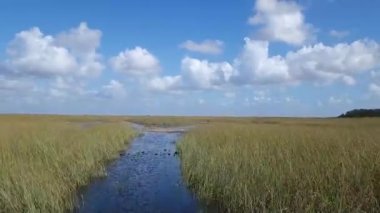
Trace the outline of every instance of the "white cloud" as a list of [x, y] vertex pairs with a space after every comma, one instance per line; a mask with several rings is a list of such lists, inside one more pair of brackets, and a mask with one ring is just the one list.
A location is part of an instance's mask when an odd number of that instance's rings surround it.
[[221, 54], [223, 51], [224, 44], [222, 41], [218, 40], [205, 40], [201, 42], [198, 43], [190, 40], [188, 40], [186, 41], [179, 46], [189, 51], [197, 52], [205, 54], [215, 54], [213, 55]]
[[66, 48], [59, 46], [55, 46], [53, 37], [48, 35], [46, 37], [39, 29], [34, 27], [32, 29], [18, 33], [8, 47], [7, 52], [9, 58], [6, 64], [15, 72], [20, 74], [41, 75], [41, 76], [60, 75], [70, 74], [78, 66], [75, 59]]
[[366, 40], [359, 40], [349, 44], [345, 43], [340, 43], [334, 46], [327, 46], [321, 43], [310, 46], [305, 46], [298, 50], [293, 52], [289, 52], [284, 56], [269, 56], [268, 51], [269, 42], [265, 41], [259, 41], [246, 38], [245, 45], [241, 54], [235, 61], [234, 65], [238, 73], [234, 78], [236, 84], [266, 84], [270, 83], [283, 84], [287, 84], [297, 82], [303, 82], [307, 81], [319, 83], [331, 83], [335, 81], [341, 81], [348, 85], [353, 85], [357, 82], [354, 77], [357, 74], [363, 73], [380, 66], [380, 45], [374, 41]]
[[269, 42], [263, 41], [252, 40], [248, 38], [245, 38], [245, 44], [242, 52], [239, 57], [235, 60], [234, 65], [236, 69], [239, 73], [236, 79], [236, 83], [251, 84], [281, 83], [287, 82], [290, 80], [290, 76], [287, 64], [283, 57], [279, 56], [269, 57], [269, 49], [268, 51]]
[[80, 55], [84, 54], [85, 55], [89, 54], [94, 53], [99, 46], [100, 46], [100, 42], [102, 34], [100, 30], [88, 28], [87, 23], [83, 22], [76, 28], [70, 29], [69, 31], [58, 34], [56, 38], [56, 42], [59, 46], [63, 46], [68, 48], [72, 52], [76, 55]]
[[59, 98], [62, 102], [66, 99], [75, 99], [75, 98], [87, 96], [92, 95], [96, 92], [90, 91], [86, 89], [86, 83], [83, 81], [78, 81], [77, 79], [71, 78], [56, 77], [55, 80], [50, 82], [49, 88], [45, 89], [48, 91], [48, 96], [55, 98]]
[[99, 97], [97, 98], [116, 99], [120, 99], [126, 97], [127, 93], [125, 88], [123, 84], [116, 80], [111, 80], [108, 84], [104, 85], [99, 88], [92, 90], [87, 89], [86, 82], [82, 81], [78, 81], [74, 79], [64, 78], [59, 77], [52, 81], [49, 87], [47, 90], [50, 97], [63, 101], [70, 99], [85, 98], [92, 98]]
[[348, 36], [350, 33], [349, 31], [342, 31], [334, 30], [330, 30], [329, 33], [329, 35], [336, 38], [341, 39]]
[[188, 86], [192, 88], [208, 89], [215, 88], [219, 86], [229, 82], [231, 77], [235, 73], [234, 69], [230, 63], [226, 62], [215, 63], [205, 60], [201, 60], [189, 57], [185, 57], [181, 63], [181, 67], [183, 79]]
[[100, 92], [100, 96], [108, 98], [112, 98], [119, 99], [126, 97], [127, 93], [123, 84], [116, 80], [111, 80], [108, 84], [103, 86], [101, 91]]
[[311, 82], [317, 84], [329, 84], [338, 81], [350, 85], [356, 85], [355, 76], [362, 73], [372, 70], [380, 66], [380, 45], [374, 41], [366, 40], [360, 40], [350, 43], [340, 43], [334, 46], [327, 46], [321, 43], [309, 46], [305, 46], [298, 50], [289, 52], [284, 56], [277, 55], [273, 56], [269, 56], [269, 42], [245, 38], [245, 44], [241, 53], [234, 61], [232, 65], [227, 62], [213, 62], [187, 57], [183, 58], [181, 64], [181, 74], [176, 76], [155, 77], [150, 82], [151, 89], [160, 91], [182, 89], [218, 89], [229, 84], [237, 86], [246, 85], [255, 85], [278, 84], [286, 85], [300, 83]]
[[[181, 92], [187, 90], [199, 90], [216, 89], [231, 88], [231, 86], [279, 84], [312, 83], [324, 84], [339, 81], [351, 86], [355, 84], [357, 75], [380, 68], [380, 46], [377, 42], [369, 40], [360, 40], [350, 43], [341, 43], [331, 46], [322, 43], [304, 46], [297, 50], [291, 51], [283, 55], [269, 55], [270, 41], [245, 38], [245, 43], [240, 54], [231, 62], [224, 61], [214, 62], [207, 60], [188, 57], [184, 57], [181, 62], [181, 73], [174, 75], [160, 76], [160, 62], [151, 52], [141, 47], [125, 50], [109, 60], [111, 67], [115, 70], [139, 78], [139, 82], [151, 90], [158, 91]], [[86, 23], [81, 23], [79, 26], [54, 36], [43, 34], [38, 27], [18, 33], [8, 47], [6, 60], [0, 63], [0, 92], [9, 91], [32, 90], [34, 85], [41, 83], [41, 89], [38, 93], [61, 100], [81, 97], [121, 99], [127, 96], [125, 85], [116, 80], [111, 80], [108, 84], [89, 90], [83, 77], [97, 75], [104, 69], [100, 56], [97, 52], [102, 34], [99, 30], [89, 28]], [[197, 46], [191, 50], [215, 55], [222, 51], [223, 42], [206, 40], [200, 43], [191, 43]], [[264, 93], [257, 92], [247, 100], [252, 105], [262, 103], [275, 102], [279, 99], [271, 97]], [[287, 2], [279, 2], [270, 0], [259, 7], [271, 7], [275, 4], [274, 8], [268, 10], [276, 9], [288, 11], [284, 5], [289, 5], [291, 13], [295, 7], [300, 8], [295, 3]], [[379, 94], [380, 82], [374, 78], [379, 74], [373, 71], [371, 75], [374, 79], [367, 89], [374, 94]], [[326, 103], [334, 104], [350, 103], [350, 99], [331, 96]], [[279, 98], [285, 102], [293, 102], [289, 95]], [[230, 98], [234, 102], [235, 93], [225, 93], [225, 97]], [[22, 81], [17, 78], [29, 79], [29, 81]], [[48, 77], [47, 81], [38, 77]], [[192, 49], [185, 46], [185, 41], [183, 48]], [[29, 75], [38, 78], [28, 78]]]
[[255, 12], [254, 16], [250, 17], [248, 21], [250, 25], [259, 25], [263, 27], [259, 31], [260, 36], [264, 39], [269, 40], [280, 41], [285, 42], [289, 44], [296, 45], [300, 45], [308, 41], [313, 39], [312, 31], [314, 31], [312, 25], [305, 23], [305, 19], [303, 14], [302, 9], [297, 3], [293, 1], [271, 0], [257, 0], [255, 7]]
[[327, 46], [321, 43], [311, 46], [306, 46], [295, 52], [289, 52], [286, 56], [287, 63], [291, 72], [292, 77], [298, 80], [305, 80], [314, 81], [331, 82], [337, 80], [341, 80], [347, 84], [351, 85], [355, 83], [353, 77], [354, 75], [368, 71], [380, 65], [380, 47], [378, 43], [368, 40], [359, 40], [350, 44], [344, 43], [340, 43], [334, 46]]
[[160, 70], [159, 60], [152, 54], [146, 49], [140, 47], [136, 47], [133, 49], [127, 49], [123, 52], [121, 52], [116, 56], [111, 58], [110, 61], [111, 66], [114, 70], [133, 76], [141, 77], [146, 76], [153, 76], [158, 74]]
[[0, 63], [0, 71], [3, 75], [1, 82], [3, 89], [8, 88], [7, 94], [2, 94], [3, 97], [7, 95], [12, 95], [24, 100], [27, 103], [42, 103], [42, 101], [52, 100], [62, 102], [66, 100], [80, 100], [77, 98], [84, 98], [93, 97], [96, 92], [86, 88], [86, 82], [88, 78], [98, 76], [104, 68], [101, 57], [97, 50], [100, 45], [101, 35], [101, 30], [91, 29], [83, 22], [77, 27], [60, 33], [56, 35], [45, 35], [37, 26], [17, 33], [7, 47], [5, 60]]
[[72, 54], [76, 57], [79, 64], [81, 64], [79, 71], [82, 75], [98, 75], [104, 69], [104, 65], [100, 62], [101, 56], [96, 51], [100, 45], [102, 33], [100, 30], [88, 28], [87, 23], [83, 22], [76, 28], [71, 29], [67, 32], [64, 32], [58, 35], [56, 39], [56, 43], [69, 49]]
[[[39, 28], [35, 27], [25, 31], [18, 33], [8, 46], [7, 51], [7, 59], [4, 64], [12, 73], [20, 75], [27, 75], [44, 77], [61, 76], [92, 76], [97, 75], [102, 71], [104, 67], [100, 61], [100, 57], [96, 52], [100, 39], [101, 31], [89, 29], [85, 23], [81, 23], [79, 27], [68, 32], [65, 32], [56, 37], [49, 35], [44, 35]], [[86, 48], [92, 45], [92, 49], [81, 50], [85, 45], [81, 45], [81, 41], [85, 41], [87, 37], [92, 38], [86, 42]], [[94, 40], [93, 34], [99, 34]], [[77, 35], [77, 31], [82, 33]]]
[[207, 60], [201, 60], [188, 57], [184, 57], [181, 62], [181, 75], [171, 76], [155, 77], [148, 81], [148, 85], [150, 89], [160, 91], [177, 91], [189, 89], [216, 89], [230, 82], [230, 78], [234, 75], [235, 71], [232, 65], [227, 62], [220, 62], [214, 63]]
[[177, 76], [173, 76], [155, 77], [153, 78], [148, 81], [148, 88], [152, 90], [159, 91], [170, 91], [182, 89], [181, 88], [183, 84], [182, 81], [182, 76], [178, 75]]

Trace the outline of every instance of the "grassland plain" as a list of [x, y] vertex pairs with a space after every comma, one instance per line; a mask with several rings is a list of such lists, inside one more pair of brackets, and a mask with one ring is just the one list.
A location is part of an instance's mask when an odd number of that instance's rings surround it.
[[218, 207], [220, 211], [239, 212], [265, 211], [286, 212], [380, 212], [380, 119], [237, 119], [229, 118], [213, 120], [207, 125], [194, 129], [185, 135], [178, 147], [181, 157], [183, 174], [188, 184], [203, 201]]
[[75, 198], [78, 187], [86, 184], [94, 177], [104, 175], [106, 162], [118, 156], [119, 150], [120, 152], [135, 134], [126, 124], [120, 124], [120, 118], [110, 117], [70, 116], [40, 116], [18, 115], [1, 115], [0, 120], [0, 212], [64, 212], [73, 208], [75, 204]]

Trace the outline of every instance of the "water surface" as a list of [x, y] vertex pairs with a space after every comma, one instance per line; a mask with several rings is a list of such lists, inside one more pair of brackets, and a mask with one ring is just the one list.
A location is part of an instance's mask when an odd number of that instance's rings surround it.
[[108, 167], [107, 177], [92, 182], [82, 194], [81, 204], [76, 212], [90, 213], [95, 212], [163, 212], [167, 213], [174, 212], [198, 212], [200, 207], [198, 201], [186, 187], [182, 181], [179, 158], [176, 154], [176, 142], [182, 133], [173, 131], [171, 132], [144, 132], [140, 137], [136, 138], [127, 151], [115, 162]]

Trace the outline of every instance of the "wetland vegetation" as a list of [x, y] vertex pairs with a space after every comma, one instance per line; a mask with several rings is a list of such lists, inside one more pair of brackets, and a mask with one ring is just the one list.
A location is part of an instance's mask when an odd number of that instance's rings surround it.
[[79, 187], [86, 185], [95, 177], [104, 176], [106, 171], [106, 162], [119, 157], [119, 152], [125, 148], [135, 134], [127, 122], [133, 122], [152, 127], [192, 126], [177, 145], [181, 162], [182, 174], [186, 184], [196, 195], [199, 199], [213, 210], [235, 212], [270, 211], [337, 212], [379, 212], [380, 194], [380, 119], [376, 118], [321, 119], [317, 118], [259, 118], [217, 117], [161, 117], [141, 116], [131, 117], [115, 116], [111, 117], [91, 116], [47, 116], [3, 115], [0, 119], [0, 212], [63, 212], [74, 208], [76, 194]]
[[0, 212], [64, 212], [75, 207], [75, 196], [79, 187], [85, 185], [94, 177], [104, 175], [105, 163], [118, 156], [118, 152], [122, 150], [135, 134], [127, 125], [115, 121], [111, 118], [99, 118], [82, 116], [78, 117], [70, 116], [40, 116], [2, 115], [0, 119]]
[[179, 147], [184, 177], [189, 185], [201, 199], [216, 206], [223, 211], [236, 212], [268, 211], [307, 212], [379, 212], [380, 186], [380, 119], [257, 119], [244, 119], [240, 122], [215, 122], [201, 128], [197, 128], [185, 135]]

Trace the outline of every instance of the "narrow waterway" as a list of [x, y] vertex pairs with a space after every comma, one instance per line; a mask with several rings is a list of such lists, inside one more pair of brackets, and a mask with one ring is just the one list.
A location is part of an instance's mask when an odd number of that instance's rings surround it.
[[174, 212], [196, 212], [200, 211], [200, 206], [197, 200], [193, 195], [186, 187], [182, 180], [180, 165], [180, 161], [176, 152], [176, 143], [182, 133], [174, 131], [170, 132], [158, 132], [144, 131], [142, 135], [136, 138], [126, 152], [115, 162], [109, 166], [107, 173], [107, 177], [93, 182], [85, 189], [81, 195], [81, 202], [76, 212], [90, 213], [97, 212], [163, 212], [167, 213]]

